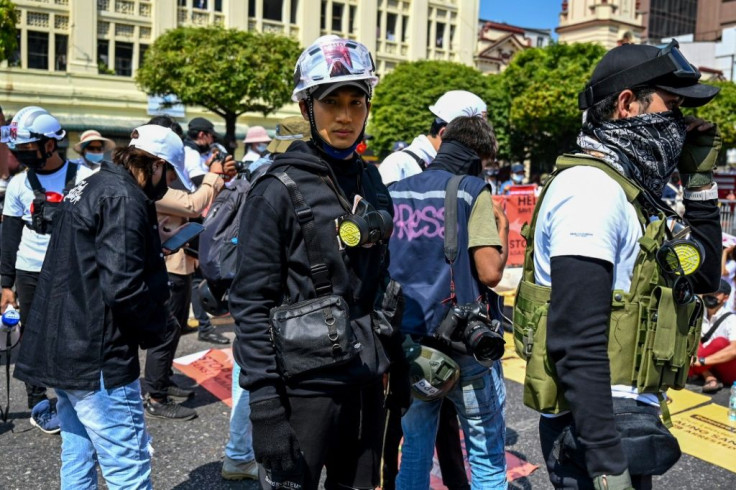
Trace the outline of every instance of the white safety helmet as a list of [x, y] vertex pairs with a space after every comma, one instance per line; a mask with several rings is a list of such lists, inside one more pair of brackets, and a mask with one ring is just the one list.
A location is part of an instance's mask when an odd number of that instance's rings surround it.
[[367, 91], [369, 98], [372, 94], [372, 89], [378, 81], [375, 71], [375, 64], [369, 50], [359, 42], [341, 38], [335, 35], [327, 35], [319, 38], [308, 48], [303, 51], [296, 64], [294, 75], [294, 81], [295, 87], [291, 98], [296, 102], [306, 99], [316, 87], [326, 84], [353, 85]]
[[3, 143], [7, 143], [10, 149], [15, 149], [15, 145], [39, 141], [45, 138], [60, 140], [64, 139], [66, 132], [62, 129], [58, 120], [44, 109], [36, 106], [27, 106], [18, 111], [13, 118], [7, 132], [3, 130]]
[[487, 105], [480, 97], [468, 91], [462, 90], [453, 90], [445, 93], [432, 105], [429, 106], [429, 110], [438, 118], [447, 123], [450, 123], [455, 118], [459, 116], [481, 116], [485, 117], [487, 113]]

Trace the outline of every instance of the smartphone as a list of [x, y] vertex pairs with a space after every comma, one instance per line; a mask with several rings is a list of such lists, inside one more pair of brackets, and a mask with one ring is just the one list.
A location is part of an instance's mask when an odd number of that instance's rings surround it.
[[162, 244], [162, 248], [166, 249], [174, 253], [176, 252], [187, 243], [195, 238], [204, 231], [204, 225], [194, 222], [189, 222], [180, 229], [175, 235], [171, 237]]

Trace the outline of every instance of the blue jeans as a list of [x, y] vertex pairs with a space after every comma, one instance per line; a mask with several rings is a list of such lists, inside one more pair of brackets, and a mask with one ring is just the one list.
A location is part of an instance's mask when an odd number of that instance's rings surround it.
[[[473, 490], [507, 489], [505, 454], [505, 386], [500, 362], [495, 362], [491, 368], [483, 367], [471, 357], [460, 355], [452, 355], [460, 367], [460, 380], [446, 398], [455, 405], [465, 437], [465, 444], [471, 471], [471, 486]], [[425, 402], [415, 399], [402, 419], [402, 426], [404, 434], [400, 469], [396, 481], [396, 490], [427, 490], [430, 486], [430, 473], [432, 466], [433, 452], [442, 401]]]
[[98, 462], [109, 489], [151, 489], [151, 457], [150, 438], [145, 428], [140, 386], [138, 379], [127, 385], [111, 389], [105, 389], [101, 374], [101, 389], [96, 391], [55, 389], [58, 398], [57, 411], [61, 428], [62, 445], [61, 489], [96, 489], [98, 477], [95, 468], [95, 458]]
[[252, 427], [250, 419], [249, 392], [241, 388], [238, 381], [240, 373], [240, 366], [234, 361], [232, 373], [232, 400], [233, 404], [230, 419], [230, 435], [225, 450], [225, 455], [232, 460], [241, 461], [253, 461], [255, 458], [252, 446]]

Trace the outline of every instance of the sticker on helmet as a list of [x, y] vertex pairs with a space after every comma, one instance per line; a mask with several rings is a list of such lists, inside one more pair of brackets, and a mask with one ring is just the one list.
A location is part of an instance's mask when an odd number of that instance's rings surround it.
[[418, 392], [422, 393], [427, 396], [435, 396], [439, 394], [440, 390], [434, 387], [425, 379], [422, 379], [412, 385]]

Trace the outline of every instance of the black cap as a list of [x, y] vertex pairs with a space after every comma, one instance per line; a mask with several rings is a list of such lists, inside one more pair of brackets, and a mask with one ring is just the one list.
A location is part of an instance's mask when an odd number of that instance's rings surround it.
[[723, 293], [729, 295], [730, 295], [731, 291], [731, 287], [729, 283], [725, 280], [721, 279], [717, 290], [716, 293]]
[[673, 41], [664, 49], [648, 45], [627, 44], [619, 46], [606, 53], [596, 67], [584, 91], [579, 94], [579, 109], [584, 110], [611, 95], [636, 86], [648, 85], [684, 97], [683, 107], [696, 107], [704, 105], [717, 95], [720, 88], [699, 83], [700, 73], [696, 68], [690, 65], [679, 50], [677, 42]]
[[196, 117], [189, 122], [188, 129], [190, 130], [203, 131], [214, 135], [214, 136], [219, 138], [218, 133], [214, 130], [214, 126], [212, 122], [205, 118], [201, 117]]

